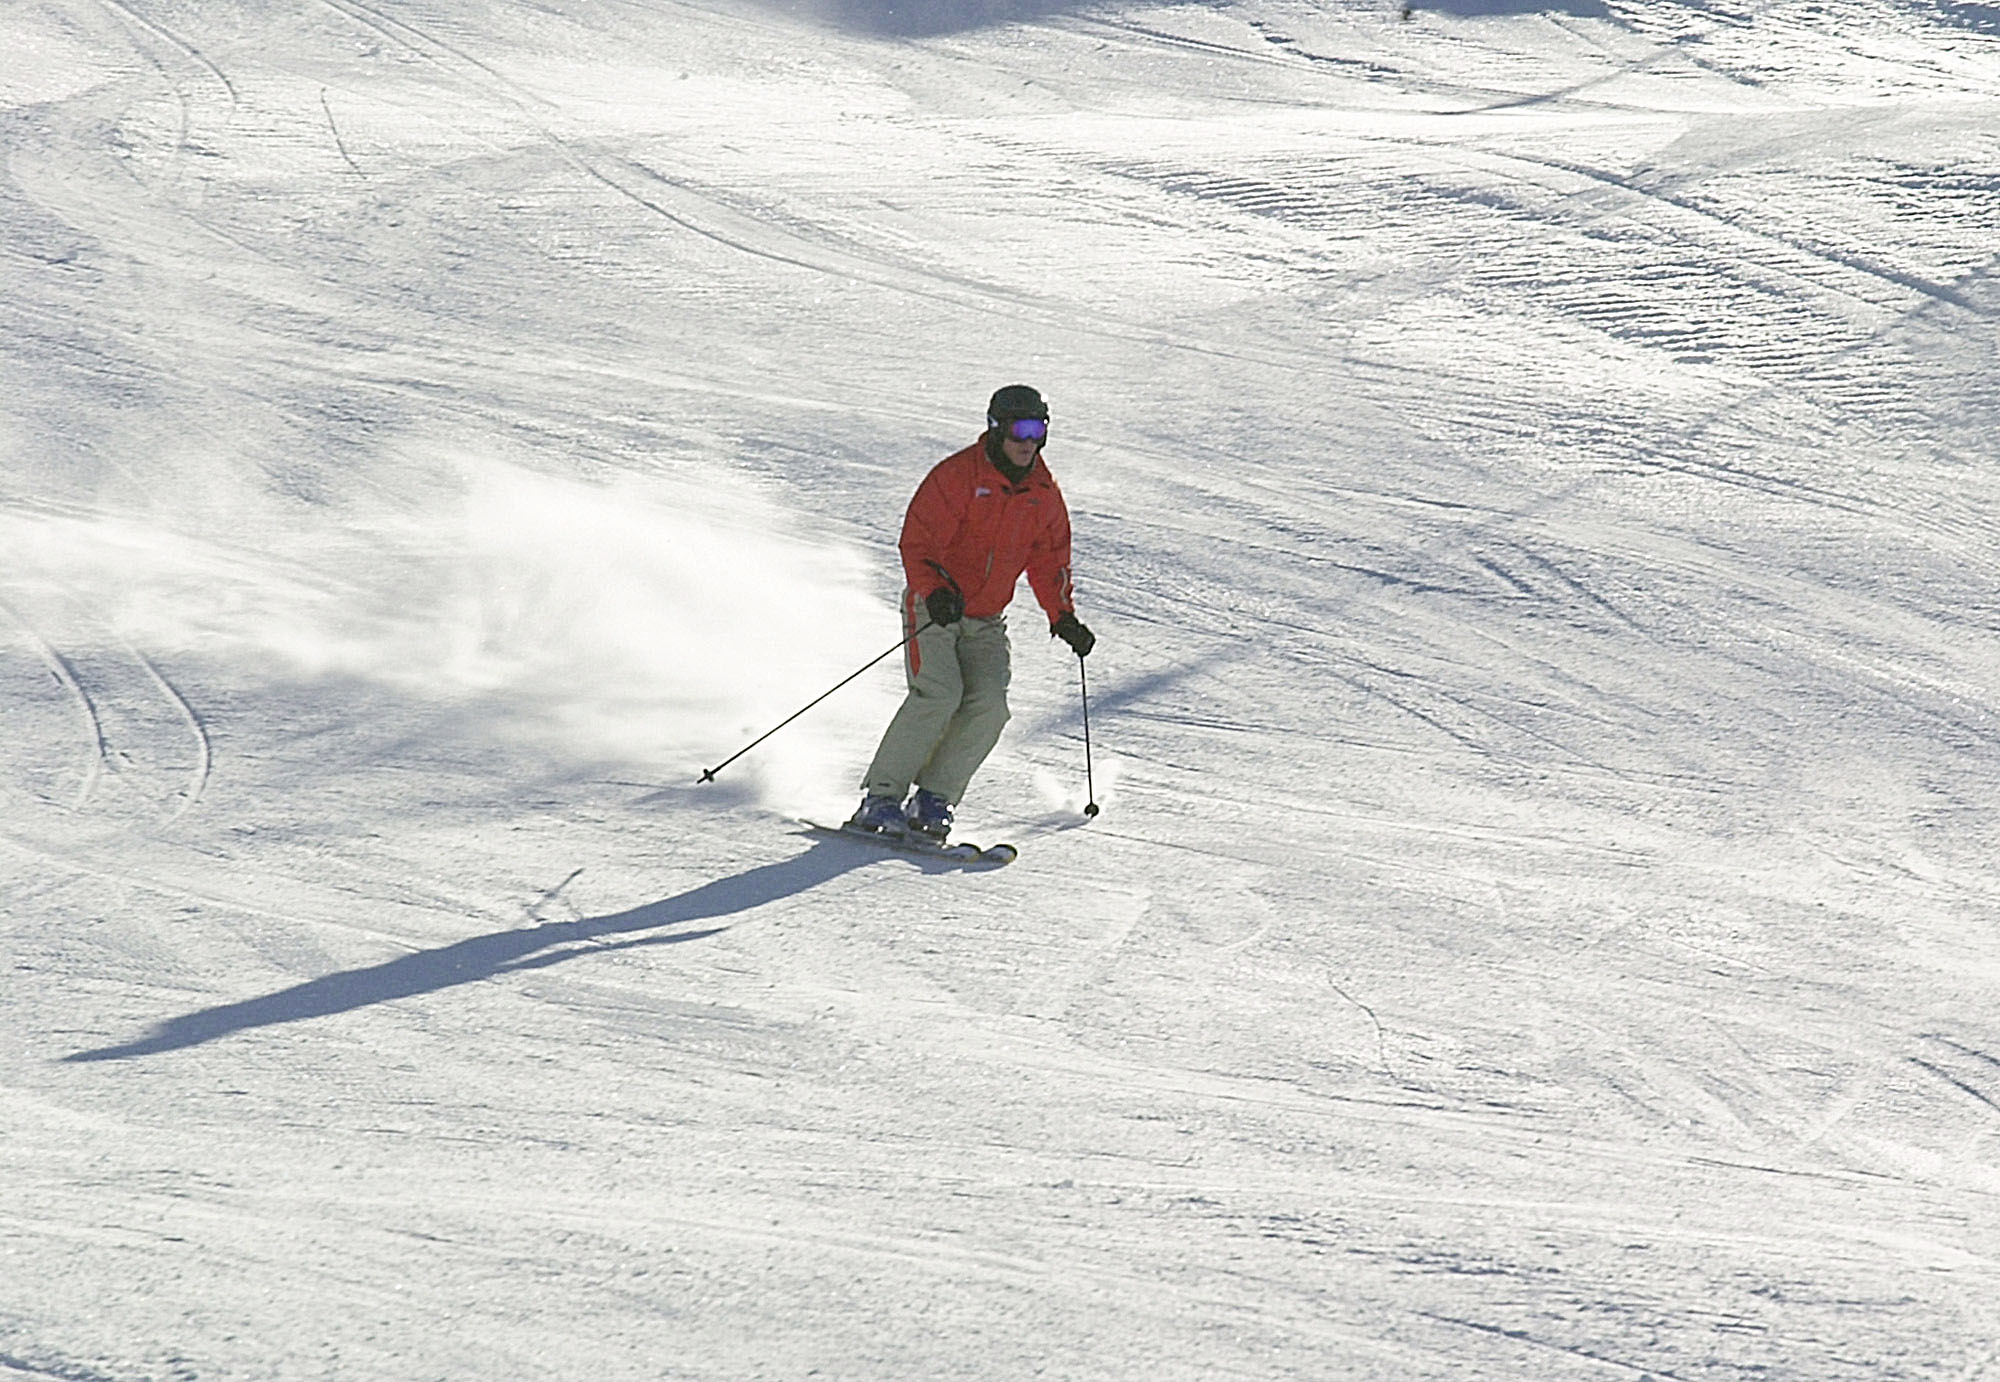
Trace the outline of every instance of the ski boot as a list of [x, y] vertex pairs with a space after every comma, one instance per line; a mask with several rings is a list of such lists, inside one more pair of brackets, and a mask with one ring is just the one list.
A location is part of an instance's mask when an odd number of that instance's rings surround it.
[[847, 828], [900, 838], [907, 834], [909, 825], [902, 807], [896, 798], [888, 795], [866, 795], [847, 824]]
[[952, 809], [943, 797], [919, 787], [912, 796], [907, 809], [907, 823], [909, 832], [918, 837], [940, 845], [946, 842], [953, 819]]

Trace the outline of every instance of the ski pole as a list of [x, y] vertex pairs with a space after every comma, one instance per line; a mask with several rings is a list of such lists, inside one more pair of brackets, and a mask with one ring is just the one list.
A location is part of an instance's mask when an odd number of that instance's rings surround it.
[[1087, 678], [1084, 659], [1080, 654], [1078, 660], [1086, 758], [1087, 794], [1089, 798], [1083, 814], [1088, 818], [1093, 818], [1099, 814], [1099, 808], [1094, 795], [1094, 776], [1092, 770], [1091, 740], [1088, 705]]
[[889, 656], [900, 651], [932, 625], [928, 622], [916, 629], [813, 700], [712, 768], [703, 769], [697, 783], [712, 782], [721, 770], [809, 711], [839, 690], [871, 669]]

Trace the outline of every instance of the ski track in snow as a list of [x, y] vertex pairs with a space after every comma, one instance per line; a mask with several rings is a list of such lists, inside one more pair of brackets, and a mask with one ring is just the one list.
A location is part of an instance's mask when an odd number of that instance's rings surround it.
[[[528, 8], [341, 0], [254, 14], [166, 0], [44, 0], [10, 17], [0, 188], [0, 615], [0, 1013], [0, 1376], [139, 1377], [1973, 1378], [1991, 1373], [2000, 1318], [2000, 885], [1996, 488], [2000, 35], [1980, 8], [1888, 0], [1759, 5], [1235, 0], [1219, 6], [560, 1]], [[892, 637], [896, 522], [923, 468], [970, 440], [986, 393], [1018, 377], [1049, 391], [1087, 621], [1097, 819], [1086, 821], [1077, 675], [1025, 596], [1014, 606], [1014, 723], [959, 814], [967, 836], [1022, 845], [1008, 869], [964, 874], [804, 835], [790, 821], [837, 812], [900, 687], [889, 666], [703, 787], [687, 743], [714, 763]]]
[[[44, 637], [29, 618], [10, 606], [1, 605], [68, 696], [82, 722], [84, 764], [75, 797], [68, 802], [67, 834], [94, 815], [100, 820], [124, 819], [123, 830], [142, 825], [155, 828], [177, 821], [199, 802], [213, 770], [213, 746], [201, 717], [154, 661], [121, 638], [114, 638], [111, 651], [65, 654]], [[158, 702], [163, 699], [185, 730], [188, 743], [162, 727]], [[191, 757], [183, 784], [169, 791], [159, 781], [173, 773], [175, 758]], [[110, 782], [120, 789], [114, 794], [103, 789]]]
[[102, 720], [93, 699], [80, 682], [71, 663], [37, 633], [32, 624], [9, 606], [2, 606], [8, 613], [50, 673], [67, 694], [84, 723], [85, 764], [76, 794], [70, 805], [72, 810], [82, 810], [96, 790], [105, 770], [107, 753]]

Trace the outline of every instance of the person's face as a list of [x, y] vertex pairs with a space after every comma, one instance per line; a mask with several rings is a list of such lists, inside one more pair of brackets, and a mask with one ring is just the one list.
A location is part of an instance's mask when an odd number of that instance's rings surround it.
[[1031, 466], [1043, 443], [1037, 439], [1018, 439], [1011, 436], [1003, 436], [1001, 444], [1003, 452], [1013, 466], [1019, 469], [1025, 469]]

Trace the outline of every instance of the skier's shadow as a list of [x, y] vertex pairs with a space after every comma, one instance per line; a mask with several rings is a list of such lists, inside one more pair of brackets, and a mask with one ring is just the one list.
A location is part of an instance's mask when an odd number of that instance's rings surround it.
[[[549, 922], [475, 937], [367, 967], [323, 976], [264, 996], [196, 1011], [164, 1022], [147, 1035], [125, 1043], [74, 1053], [62, 1059], [67, 1063], [121, 1060], [196, 1046], [247, 1030], [331, 1015], [479, 981], [510, 972], [553, 965], [586, 953], [702, 940], [729, 929], [721, 924], [689, 930], [670, 928], [732, 916], [811, 889], [884, 856], [882, 852], [856, 842], [823, 839], [799, 855], [619, 913], [564, 922]], [[606, 944], [605, 937], [631, 937]]]

